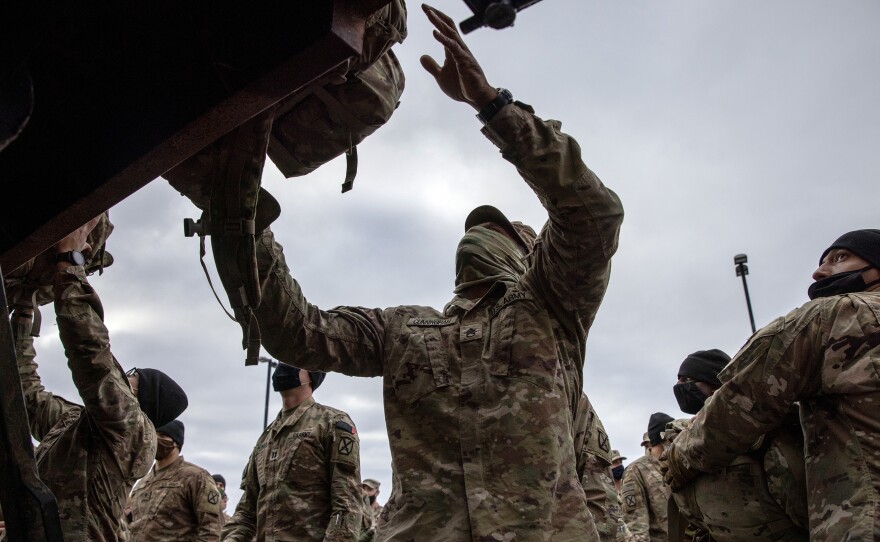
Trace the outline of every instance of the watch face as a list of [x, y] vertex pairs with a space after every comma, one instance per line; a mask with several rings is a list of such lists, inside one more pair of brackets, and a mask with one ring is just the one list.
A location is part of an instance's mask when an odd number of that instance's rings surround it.
[[81, 252], [77, 251], [71, 251], [67, 252], [56, 254], [56, 261], [61, 261], [68, 262], [75, 265], [80, 266], [85, 265], [85, 259]]

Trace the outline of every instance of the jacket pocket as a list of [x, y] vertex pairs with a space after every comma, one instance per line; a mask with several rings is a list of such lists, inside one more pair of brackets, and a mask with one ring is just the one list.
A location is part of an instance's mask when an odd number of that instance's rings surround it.
[[[399, 357], [392, 355], [392, 359], [400, 359], [399, 364], [391, 378], [386, 380], [391, 389], [386, 389], [386, 393], [407, 404], [412, 404], [439, 388], [449, 386], [451, 378], [443, 329], [450, 328], [456, 323], [455, 319], [430, 320], [414, 318], [403, 326], [397, 343], [403, 350]], [[418, 323], [426, 321], [433, 323], [438, 322], [445, 325], [422, 325]]]
[[519, 379], [553, 392], [559, 365], [555, 336], [545, 311], [536, 305], [530, 296], [500, 308], [491, 321], [491, 339], [489, 343], [488, 358], [491, 374], [495, 376]]

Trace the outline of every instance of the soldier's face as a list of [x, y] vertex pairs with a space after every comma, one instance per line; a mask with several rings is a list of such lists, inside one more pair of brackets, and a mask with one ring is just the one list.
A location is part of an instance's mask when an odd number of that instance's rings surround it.
[[[816, 269], [812, 275], [813, 280], [816, 281], [834, 275], [845, 272], [854, 271], [868, 267], [870, 264], [862, 258], [845, 249], [832, 249], [825, 257], [820, 266]], [[872, 269], [865, 273], [871, 273], [878, 274], [877, 269]], [[866, 274], [865, 281], [870, 282], [869, 278]]]

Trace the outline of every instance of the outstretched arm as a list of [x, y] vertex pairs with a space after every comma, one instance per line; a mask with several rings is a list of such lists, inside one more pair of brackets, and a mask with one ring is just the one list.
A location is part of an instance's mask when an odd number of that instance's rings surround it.
[[[141, 477], [149, 467], [155, 448], [148, 443], [154, 438], [154, 429], [141, 410], [122, 369], [111, 353], [108, 332], [103, 320], [103, 307], [96, 293], [86, 279], [84, 267], [67, 262], [57, 262], [54, 278], [55, 311], [60, 337], [74, 382], [81, 396], [86, 412], [114, 451], [121, 472], [130, 477]], [[87, 235], [98, 222], [96, 218], [67, 236], [55, 246], [56, 253], [87, 250]]]
[[[610, 260], [617, 248], [619, 231], [623, 216], [623, 209], [616, 194], [604, 186], [582, 161], [580, 148], [573, 138], [561, 132], [561, 122], [541, 120], [526, 106], [515, 103], [501, 108], [484, 128], [484, 133], [501, 151], [503, 157], [514, 165], [548, 211], [549, 219], [535, 247], [533, 267], [529, 279], [551, 302], [555, 311], [562, 313], [577, 312], [583, 327], [589, 327], [606, 290], [610, 273]], [[421, 64], [435, 79], [443, 92], [455, 100], [464, 102], [479, 110], [498, 96], [498, 91], [489, 84], [481, 67], [460, 36], [452, 19], [432, 7], [423, 6], [426, 14], [435, 27], [434, 36], [444, 46], [445, 58], [442, 67], [430, 56], [421, 57]]]

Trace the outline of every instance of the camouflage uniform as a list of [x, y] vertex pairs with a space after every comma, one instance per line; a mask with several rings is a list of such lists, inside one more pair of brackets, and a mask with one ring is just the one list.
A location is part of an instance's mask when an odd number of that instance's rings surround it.
[[[725, 468], [717, 472], [701, 474], [688, 486], [673, 494], [680, 511], [691, 521], [703, 529], [718, 542], [736, 542], [743, 540], [774, 542], [804, 542], [808, 540], [803, 454], [803, 440], [799, 423], [795, 419], [794, 424], [788, 423], [778, 431], [764, 436], [754, 452], [738, 456]], [[670, 422], [666, 437], [670, 442], [691, 423], [688, 418]]]
[[357, 541], [360, 534], [363, 510], [359, 465], [359, 442], [352, 420], [343, 412], [317, 403], [310, 397], [292, 411], [283, 411], [261, 435], [244, 471], [241, 486], [243, 494], [233, 515], [223, 528], [223, 540], [236, 542], [267, 541], [325, 541], [330, 542]]
[[575, 451], [578, 457], [577, 471], [586, 495], [588, 508], [594, 520], [601, 542], [625, 541], [627, 533], [620, 506], [620, 500], [611, 473], [612, 458], [609, 440], [602, 423], [586, 395], [582, 394], [574, 422], [575, 432]]
[[795, 402], [800, 402], [800, 418], [805, 437], [806, 469], [810, 540], [863, 541], [880, 539], [880, 416], [877, 405], [880, 401], [880, 292], [866, 292], [816, 299], [778, 319], [753, 335], [722, 374], [725, 383], [707, 402], [690, 427], [678, 436], [668, 454], [668, 479], [678, 488], [700, 471], [714, 472], [726, 466], [738, 455], [753, 446], [760, 436], [778, 426]]
[[658, 459], [648, 455], [634, 460], [625, 470], [622, 486], [622, 496], [624, 520], [630, 533], [629, 542], [667, 542], [668, 520], [668, 504], [670, 493], [668, 486], [664, 483]]
[[57, 498], [63, 535], [66, 542], [126, 540], [126, 533], [121, 523], [125, 499], [135, 480], [147, 474], [156, 451], [156, 434], [153, 424], [141, 410], [122, 369], [110, 352], [108, 333], [102, 319], [103, 309], [98, 296], [87, 282], [82, 267], [72, 266], [55, 274], [54, 283], [56, 320], [73, 379], [85, 406], [76, 405], [45, 390], [37, 373], [30, 318], [25, 318], [16, 312], [12, 319], [18, 365], [32, 436], [41, 443], [35, 451], [39, 475]]
[[442, 312], [429, 307], [403, 306], [381, 310], [346, 306], [323, 312], [306, 301], [270, 231], [264, 232], [257, 249], [263, 301], [257, 311], [265, 349], [278, 359], [298, 367], [369, 377], [382, 376], [385, 413], [394, 469], [392, 493], [381, 514], [377, 540], [555, 540], [594, 540], [598, 538], [577, 473], [573, 439], [573, 415], [580, 399], [587, 332], [605, 294], [623, 213], [619, 200], [582, 162], [577, 142], [561, 132], [559, 121], [542, 121], [521, 106], [503, 107], [482, 131], [516, 167], [551, 215], [525, 262], [529, 268], [519, 280], [497, 281], [480, 301], [455, 296]]
[[221, 525], [220, 493], [209, 473], [202, 468], [186, 461], [181, 455], [175, 462], [161, 469], [152, 468], [148, 474], [138, 482], [131, 496], [131, 542], [197, 541], [202, 542], [219, 541]]

